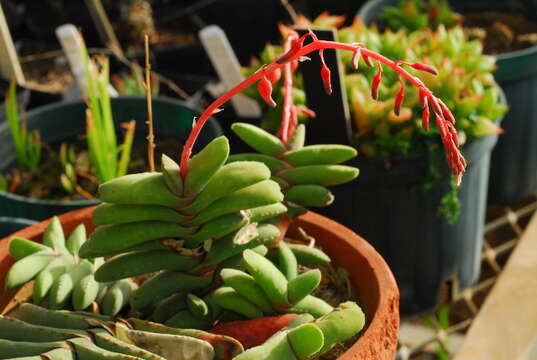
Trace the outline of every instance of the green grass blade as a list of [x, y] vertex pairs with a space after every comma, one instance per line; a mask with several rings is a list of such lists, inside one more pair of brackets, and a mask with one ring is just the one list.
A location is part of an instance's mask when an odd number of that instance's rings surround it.
[[130, 122], [125, 124], [126, 131], [123, 144], [121, 146], [121, 153], [120, 160], [118, 166], [117, 176], [122, 176], [127, 173], [128, 167], [130, 161], [130, 157], [134, 136], [136, 122], [132, 119]]

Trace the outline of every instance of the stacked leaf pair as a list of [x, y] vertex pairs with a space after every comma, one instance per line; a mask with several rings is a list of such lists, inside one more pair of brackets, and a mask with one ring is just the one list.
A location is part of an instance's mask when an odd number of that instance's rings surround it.
[[108, 181], [100, 186], [100, 199], [105, 203], [94, 209], [93, 220], [98, 227], [81, 249], [81, 256], [87, 258], [106, 256], [114, 256], [95, 273], [97, 281], [109, 281], [162, 271], [135, 291], [131, 300], [132, 309], [146, 313], [153, 310], [157, 302], [171, 295], [204, 289], [211, 283], [212, 279], [204, 274], [222, 262], [239, 255], [247, 248], [255, 248], [275, 240], [280, 234], [274, 225], [260, 223], [288, 210], [281, 202], [283, 198], [279, 185], [270, 179], [271, 173], [266, 165], [252, 161], [242, 161], [226, 164], [229, 153], [229, 145], [226, 137], [218, 137], [190, 159], [188, 175], [182, 180], [178, 164], [164, 155], [162, 159], [162, 172], [151, 172], [128, 175]]
[[330, 205], [333, 201], [334, 197], [327, 187], [342, 184], [350, 181], [357, 177], [359, 173], [357, 168], [339, 164], [356, 156], [357, 152], [353, 147], [342, 145], [314, 145], [304, 146], [305, 142], [306, 130], [303, 124], [298, 125], [291, 139], [286, 145], [277, 137], [254, 125], [243, 123], [236, 123], [232, 125], [232, 130], [246, 143], [258, 152], [233, 155], [229, 157], [229, 162], [249, 160], [261, 162], [268, 166], [272, 174], [272, 179], [279, 183], [285, 195], [285, 203], [289, 208], [289, 214], [294, 215], [304, 213], [307, 207], [322, 207]]
[[105, 262], [102, 257], [85, 260], [79, 258], [79, 249], [86, 240], [86, 231], [83, 223], [75, 228], [66, 240], [59, 218], [54, 217], [45, 230], [42, 244], [22, 238], [14, 238], [10, 240], [9, 247], [10, 255], [18, 260], [9, 270], [6, 275], [6, 289], [12, 289], [35, 279], [33, 294], [33, 299], [36, 304], [44, 303], [51, 309], [73, 308], [77, 310], [82, 310], [87, 308], [94, 302], [98, 304], [105, 315], [116, 315], [127, 304], [131, 293], [137, 286], [131, 280], [103, 283], [97, 282], [94, 276], [95, 271]]
[[285, 242], [280, 242], [278, 249], [278, 262], [283, 272], [272, 262], [263, 256], [251, 250], [244, 250], [243, 255], [243, 263], [248, 273], [234, 268], [225, 268], [219, 273], [225, 285], [216, 289], [208, 299], [213, 303], [226, 310], [235, 312], [249, 318], [256, 318], [277, 313], [307, 313], [316, 318], [323, 316], [332, 311], [333, 307], [321, 299], [310, 294], [319, 286], [321, 279], [321, 273], [319, 269], [315, 269], [299, 274], [297, 260], [292, 251]]

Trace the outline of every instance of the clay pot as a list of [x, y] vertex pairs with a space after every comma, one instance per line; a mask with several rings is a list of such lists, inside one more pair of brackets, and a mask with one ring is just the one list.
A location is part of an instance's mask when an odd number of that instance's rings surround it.
[[[399, 293], [394, 277], [382, 257], [362, 238], [344, 226], [318, 214], [312, 212], [308, 212], [291, 223], [287, 235], [299, 238], [298, 229], [301, 228], [316, 239], [317, 243], [330, 256], [334, 263], [347, 269], [359, 303], [366, 315], [367, 322], [366, 326], [357, 342], [338, 359], [343, 360], [359, 359], [364, 360], [393, 360], [395, 356], [398, 337], [399, 321]], [[41, 237], [50, 220], [46, 220], [15, 233], [10, 236], [0, 240], [0, 288], [4, 290], [4, 275], [15, 260], [8, 255], [8, 245], [10, 237], [16, 236], [41, 241]], [[79, 223], [84, 223], [89, 233], [95, 229], [90, 216], [95, 208], [91, 207], [66, 213], [59, 217], [66, 234], [70, 233]], [[5, 291], [0, 294], [0, 312], [3, 313], [7, 310], [6, 306], [16, 298], [17, 289], [13, 291]]]

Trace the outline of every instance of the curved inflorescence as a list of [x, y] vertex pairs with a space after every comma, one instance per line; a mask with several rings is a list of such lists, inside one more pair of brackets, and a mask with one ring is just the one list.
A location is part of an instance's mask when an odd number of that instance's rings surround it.
[[[311, 31], [299, 37], [293, 30], [288, 36], [286, 43], [286, 52], [271, 63], [263, 66], [256, 72], [217, 99], [206, 108], [194, 126], [183, 148], [181, 155], [180, 170], [181, 175], [184, 179], [188, 171], [188, 162], [191, 155], [193, 146], [203, 126], [210, 116], [234, 96], [253, 84], [258, 83], [258, 91], [269, 106], [277, 106], [272, 97], [272, 83], [270, 79], [278, 81], [283, 67], [284, 77], [284, 103], [281, 128], [278, 134], [284, 143], [291, 137], [296, 125], [297, 109], [285, 94], [290, 92], [290, 88], [292, 84], [291, 73], [299, 61], [307, 59], [307, 55], [315, 51], [319, 51], [322, 65], [320, 73], [326, 91], [329, 95], [332, 89], [330, 71], [324, 60], [323, 53], [324, 49], [338, 49], [352, 52], [354, 68], [357, 68], [360, 58], [369, 66], [374, 66], [377, 61], [378, 71], [372, 83], [372, 94], [374, 98], [378, 95], [378, 87], [382, 78], [382, 65], [387, 66], [398, 73], [402, 90], [396, 95], [395, 108], [396, 112], [404, 97], [404, 79], [418, 88], [423, 111], [422, 122], [423, 129], [428, 130], [431, 109], [435, 116], [435, 120], [446, 154], [447, 161], [459, 184], [466, 167], [466, 162], [460, 151], [457, 133], [454, 125], [455, 119], [448, 107], [425, 86], [423, 82], [405, 70], [403, 66], [408, 66], [416, 70], [437, 74], [437, 70], [431, 65], [401, 61], [394, 61], [376, 52], [370, 50], [360, 43], [347, 44], [333, 41], [319, 40]], [[304, 41], [309, 37], [313, 40], [305, 46]], [[310, 110], [309, 115], [313, 115]]]

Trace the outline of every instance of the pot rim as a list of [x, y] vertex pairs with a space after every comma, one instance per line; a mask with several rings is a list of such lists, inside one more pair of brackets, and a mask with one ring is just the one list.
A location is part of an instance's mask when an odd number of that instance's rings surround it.
[[[329, 218], [314, 212], [309, 211], [294, 220], [291, 226], [300, 227], [301, 223], [313, 227], [320, 228], [333, 234], [334, 239], [351, 247], [365, 259], [379, 287], [377, 291], [378, 303], [372, 317], [366, 320], [366, 326], [355, 343], [343, 354], [337, 360], [369, 359], [392, 360], [395, 356], [398, 341], [399, 321], [399, 290], [394, 276], [386, 262], [370, 243], [359, 235], [345, 226]], [[358, 302], [363, 309], [366, 305], [359, 296]], [[354, 276], [358, 281], [363, 282], [363, 277]], [[350, 272], [348, 264], [345, 268]], [[326, 245], [322, 248], [327, 250]]]
[[[306, 226], [315, 227], [323, 232], [333, 234], [333, 239], [345, 246], [350, 246], [366, 261], [369, 272], [373, 274], [372, 281], [378, 285], [378, 303], [371, 318], [367, 321], [366, 326], [355, 343], [342, 355], [337, 359], [342, 360], [349, 360], [358, 358], [369, 359], [392, 360], [395, 355], [397, 346], [399, 323], [399, 291], [394, 277], [385, 261], [375, 249], [364, 239], [346, 227], [330, 219], [310, 211], [292, 221], [295, 227]], [[0, 255], [7, 254], [9, 239], [16, 236], [34, 239], [42, 235], [51, 219], [47, 219], [15, 233], [0, 240]], [[88, 207], [59, 215], [62, 225], [74, 228], [75, 224], [91, 221], [91, 215], [95, 207]], [[15, 291], [12, 290], [4, 293], [4, 298], [0, 300], [0, 313], [4, 313], [8, 300], [14, 297]], [[0, 274], [5, 272], [14, 260], [8, 255], [3, 258], [0, 257]], [[3, 286], [4, 279], [0, 277], [0, 286]], [[356, 281], [360, 282], [364, 280], [360, 278]]]
[[37, 221], [25, 218], [17, 217], [4, 216], [0, 216], [0, 224], [5, 223], [12, 223], [17, 224], [24, 225], [28, 227], [33, 225], [37, 223]]

